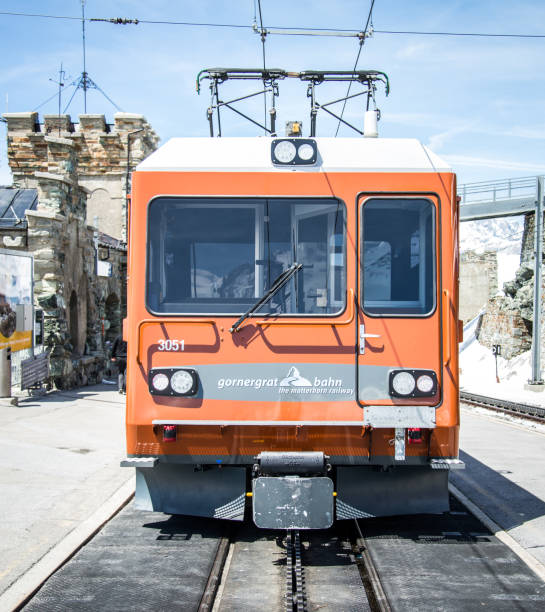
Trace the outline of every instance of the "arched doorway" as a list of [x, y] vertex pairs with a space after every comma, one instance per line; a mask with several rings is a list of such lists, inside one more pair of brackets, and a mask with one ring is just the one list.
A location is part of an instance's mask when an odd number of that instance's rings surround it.
[[105, 310], [104, 312], [105, 322], [107, 321], [109, 325], [105, 325], [105, 341], [113, 342], [117, 336], [121, 335], [121, 318], [120, 301], [118, 297], [114, 292], [108, 296], [105, 302]]

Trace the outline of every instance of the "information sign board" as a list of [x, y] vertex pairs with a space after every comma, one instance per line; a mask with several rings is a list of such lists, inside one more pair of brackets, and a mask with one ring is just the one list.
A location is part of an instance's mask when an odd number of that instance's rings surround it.
[[17, 307], [25, 305], [32, 307], [33, 299], [33, 259], [31, 255], [15, 251], [0, 249], [0, 350], [9, 347], [12, 351], [16, 351], [32, 347], [32, 328], [28, 330], [19, 330], [17, 324]]

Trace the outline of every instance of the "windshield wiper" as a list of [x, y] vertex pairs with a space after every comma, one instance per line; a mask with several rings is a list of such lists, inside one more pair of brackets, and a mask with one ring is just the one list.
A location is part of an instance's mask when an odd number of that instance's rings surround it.
[[303, 268], [303, 265], [296, 262], [294, 262], [290, 267], [279, 275], [273, 282], [268, 291], [237, 320], [229, 330], [232, 334], [237, 330], [244, 320], [257, 310], [277, 293], [299, 270]]

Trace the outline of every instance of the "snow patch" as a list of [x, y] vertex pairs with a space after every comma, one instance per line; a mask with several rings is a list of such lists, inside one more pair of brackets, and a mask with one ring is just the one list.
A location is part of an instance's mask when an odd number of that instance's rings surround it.
[[531, 351], [527, 351], [510, 360], [498, 357], [498, 370], [499, 384], [496, 379], [496, 367], [495, 358], [491, 350], [480, 344], [475, 338], [474, 333], [478, 317], [464, 327], [464, 342], [461, 346], [460, 357], [460, 390], [468, 392], [506, 400], [534, 405], [545, 406], [545, 391], [537, 392], [528, 390], [523, 387], [531, 376]]

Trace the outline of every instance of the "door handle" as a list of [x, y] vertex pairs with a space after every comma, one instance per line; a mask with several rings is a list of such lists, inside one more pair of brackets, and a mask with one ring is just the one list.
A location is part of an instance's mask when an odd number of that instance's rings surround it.
[[379, 338], [382, 337], [378, 334], [373, 334], [365, 333], [365, 325], [360, 323], [359, 330], [359, 354], [362, 355], [365, 353], [365, 338]]

